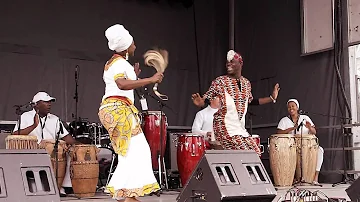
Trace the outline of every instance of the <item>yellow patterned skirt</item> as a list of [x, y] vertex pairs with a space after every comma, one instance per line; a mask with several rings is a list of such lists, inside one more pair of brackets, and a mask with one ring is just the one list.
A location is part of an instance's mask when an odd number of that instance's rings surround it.
[[104, 100], [101, 104], [98, 114], [101, 122], [107, 130], [108, 130], [114, 151], [118, 154], [118, 164], [114, 173], [107, 187], [114, 199], [119, 200], [128, 197], [137, 197], [147, 195], [160, 189], [153, 173], [150, 148], [141, 129], [140, 122], [138, 115], [138, 111], [134, 105], [127, 98], [119, 97], [112, 97]]

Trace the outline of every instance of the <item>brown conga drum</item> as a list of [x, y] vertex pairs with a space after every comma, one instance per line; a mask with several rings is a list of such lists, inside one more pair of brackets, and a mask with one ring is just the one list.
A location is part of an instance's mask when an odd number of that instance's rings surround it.
[[301, 154], [302, 151], [302, 165], [303, 177], [304, 181], [308, 183], [312, 183], [313, 182], [316, 170], [317, 159], [318, 149], [319, 148], [318, 139], [315, 135], [307, 134], [303, 134], [302, 137], [302, 150], [301, 147], [301, 135], [297, 134], [295, 136], [295, 140], [297, 147], [297, 158], [296, 175], [296, 179], [300, 182], [301, 172], [300, 164]]
[[98, 148], [94, 145], [75, 145], [70, 148], [71, 161], [70, 166], [70, 176], [74, 193], [76, 197], [81, 198], [86, 197], [90, 197], [94, 196], [96, 191], [96, 187], [98, 183], [99, 171], [99, 164], [97, 158]]
[[36, 136], [28, 135], [10, 135], [5, 138], [6, 143], [6, 149], [38, 149], [37, 138]]
[[[58, 173], [57, 180], [58, 188], [60, 189], [62, 186], [66, 170], [66, 166], [67, 162], [66, 155], [67, 149], [66, 142], [61, 140], [59, 140], [58, 149], [58, 156], [57, 154], [58, 161]], [[39, 146], [40, 149], [45, 149], [50, 156], [51, 161], [53, 170], [54, 170], [54, 175], [56, 175], [56, 156], [54, 152], [54, 150], [55, 140], [42, 140]]]
[[270, 166], [274, 179], [274, 185], [281, 187], [292, 186], [296, 168], [296, 144], [294, 136], [291, 134], [273, 134], [268, 138], [269, 154]]

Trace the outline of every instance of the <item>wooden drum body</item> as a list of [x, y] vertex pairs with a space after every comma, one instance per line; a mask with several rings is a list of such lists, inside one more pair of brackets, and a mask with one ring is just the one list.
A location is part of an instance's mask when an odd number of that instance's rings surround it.
[[290, 134], [274, 134], [269, 137], [268, 141], [269, 149], [270, 167], [274, 178], [274, 182], [275, 186], [292, 186], [296, 168], [296, 145], [294, 136]]
[[37, 138], [36, 136], [28, 135], [10, 135], [5, 138], [6, 143], [6, 149], [38, 149]]
[[[58, 188], [60, 189], [62, 185], [65, 175], [67, 162], [66, 155], [67, 149], [66, 142], [61, 140], [59, 140], [58, 149], [58, 153], [57, 157], [58, 161], [58, 174], [57, 178]], [[54, 174], [56, 177], [56, 160], [55, 151], [54, 153], [55, 140], [42, 140], [39, 146], [40, 149], [45, 149], [50, 156], [51, 161], [53, 170], [54, 170]]]
[[[308, 183], [312, 183], [314, 179], [314, 177], [316, 170], [317, 157], [319, 145], [318, 142], [318, 138], [314, 135], [307, 134], [303, 134], [302, 137], [302, 167], [303, 173], [302, 173], [304, 181]], [[296, 178], [299, 182], [301, 175], [300, 162], [301, 156], [300, 158], [301, 152], [301, 139], [299, 134], [295, 134], [295, 139], [297, 147], [297, 159], [296, 174]]]
[[91, 197], [95, 195], [97, 183], [98, 183], [99, 171], [99, 164], [97, 159], [98, 149], [95, 145], [75, 145], [70, 148], [71, 157], [70, 170], [70, 176], [74, 193], [76, 197], [80, 198], [85, 197]]

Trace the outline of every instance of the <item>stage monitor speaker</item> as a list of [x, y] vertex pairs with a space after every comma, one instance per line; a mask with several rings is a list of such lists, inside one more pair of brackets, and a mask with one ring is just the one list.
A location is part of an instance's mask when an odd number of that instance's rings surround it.
[[351, 200], [352, 201], [356, 202], [360, 202], [360, 178], [359, 178], [354, 182], [353, 183], [353, 184], [345, 190], [347, 193], [347, 194]]
[[270, 202], [275, 198], [277, 193], [259, 157], [254, 151], [232, 150], [207, 150], [195, 169], [194, 170], [189, 180], [177, 198], [177, 202], [198, 202], [202, 201], [221, 202], [225, 201], [260, 202]]
[[0, 202], [24, 202], [22, 201], [31, 202], [60, 202], [59, 192], [56, 183], [55, 177], [51, 166], [49, 154], [44, 150], [8, 150], [0, 149]]

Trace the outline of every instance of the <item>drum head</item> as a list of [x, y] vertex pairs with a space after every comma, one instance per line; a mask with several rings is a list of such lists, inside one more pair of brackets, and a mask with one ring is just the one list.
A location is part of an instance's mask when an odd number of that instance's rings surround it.
[[203, 137], [203, 135], [196, 133], [175, 133], [175, 135], [180, 136], [194, 137], [198, 137], [199, 136]]
[[274, 134], [269, 137], [271, 138], [292, 138], [295, 136], [292, 134]]
[[301, 135], [303, 139], [311, 139], [316, 138], [316, 136], [312, 134], [301, 134], [303, 135], [299, 134], [295, 134], [296, 139], [297, 138], [301, 138]]
[[[160, 116], [161, 112], [162, 111], [148, 111], [147, 114], [152, 115], [156, 115]], [[164, 111], [162, 114], [163, 115], [165, 115]]]

